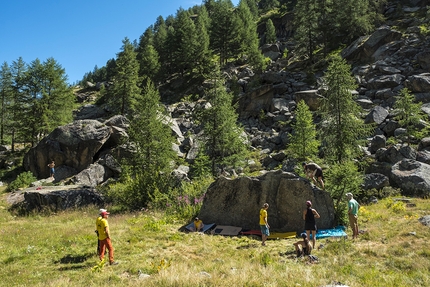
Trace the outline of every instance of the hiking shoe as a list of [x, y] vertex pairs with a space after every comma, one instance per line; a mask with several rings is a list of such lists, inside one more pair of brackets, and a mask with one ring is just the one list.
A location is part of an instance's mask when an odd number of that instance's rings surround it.
[[110, 262], [110, 265], [118, 265], [118, 262], [114, 261], [115, 262]]

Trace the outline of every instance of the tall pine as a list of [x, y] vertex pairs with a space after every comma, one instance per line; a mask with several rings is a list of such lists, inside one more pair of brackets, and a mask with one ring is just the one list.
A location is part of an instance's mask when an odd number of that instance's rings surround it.
[[304, 160], [317, 154], [318, 150], [319, 142], [316, 137], [316, 126], [313, 122], [313, 117], [306, 103], [302, 100], [298, 102], [296, 111], [295, 116], [295, 121], [292, 125], [292, 132], [289, 143], [288, 150], [293, 154], [300, 160]]
[[232, 102], [233, 96], [226, 91], [223, 80], [219, 72], [212, 78], [214, 86], [207, 92], [207, 99], [211, 106], [204, 110], [201, 115], [201, 121], [203, 125], [203, 143], [204, 153], [209, 157], [211, 164], [212, 175], [217, 176], [220, 170], [229, 166], [236, 166], [245, 156], [247, 148], [246, 142], [247, 140], [242, 127], [237, 122], [238, 116]]
[[370, 126], [366, 126], [360, 116], [361, 108], [354, 100], [352, 92], [357, 86], [354, 78], [351, 74], [351, 67], [339, 56], [334, 56], [332, 59], [324, 76], [325, 86], [324, 98], [320, 110], [322, 117], [320, 133], [322, 144], [323, 142], [324, 153], [327, 159], [340, 163], [351, 159], [355, 157], [359, 151], [359, 144], [370, 132]]
[[116, 64], [116, 69], [112, 88], [108, 92], [108, 101], [113, 111], [119, 114], [124, 115], [134, 110], [134, 106], [141, 91], [138, 85], [139, 77], [139, 64], [136, 57], [136, 53], [134, 47], [127, 37], [123, 41], [122, 51], [117, 55]]

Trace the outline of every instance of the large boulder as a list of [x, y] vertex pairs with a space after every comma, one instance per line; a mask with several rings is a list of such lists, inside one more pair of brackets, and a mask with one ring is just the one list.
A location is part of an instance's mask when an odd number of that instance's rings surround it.
[[302, 216], [302, 212], [306, 208], [305, 201], [311, 200], [314, 208], [318, 211], [321, 216], [317, 221], [318, 228], [324, 229], [333, 227], [335, 223], [334, 218], [334, 206], [333, 201], [328, 192], [312, 187], [309, 181], [294, 174], [277, 170], [279, 171], [271, 171], [257, 177], [241, 177], [234, 179], [230, 179], [221, 177], [217, 180], [208, 188], [199, 216], [206, 222], [213, 222], [218, 224], [236, 226], [246, 229], [259, 229], [259, 211], [265, 202], [269, 203], [268, 215], [268, 219], [271, 230], [278, 232], [298, 231], [302, 231], [304, 227], [304, 222]]
[[35, 187], [29, 188], [17, 193], [12, 193], [9, 195], [8, 202], [12, 204], [11, 209], [23, 212], [40, 211], [44, 210], [59, 211], [72, 208], [76, 208], [91, 205], [101, 206], [105, 203], [103, 197], [99, 194], [95, 188], [84, 187], [75, 185], [71, 185], [67, 186], [53, 186]]
[[430, 165], [413, 160], [408, 159], [404, 159], [394, 165], [393, 165], [390, 177], [391, 181], [401, 189], [403, 195], [412, 196], [416, 196], [428, 198], [430, 195]]
[[25, 169], [32, 172], [38, 178], [45, 178], [49, 176], [49, 169], [47, 166], [50, 161], [54, 160], [57, 168], [63, 165], [76, 169], [78, 173], [94, 162], [94, 158], [111, 136], [112, 132], [112, 127], [104, 124], [96, 120], [79, 120], [67, 125], [58, 127], [46, 137], [40, 141], [38, 145], [30, 149], [28, 153], [24, 156], [23, 164]]

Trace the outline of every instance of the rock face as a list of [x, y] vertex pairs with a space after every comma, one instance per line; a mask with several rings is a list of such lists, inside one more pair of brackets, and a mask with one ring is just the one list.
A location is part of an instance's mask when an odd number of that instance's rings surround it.
[[259, 211], [265, 202], [269, 203], [268, 216], [269, 224], [272, 231], [280, 232], [295, 231], [302, 231], [304, 228], [304, 222], [302, 218], [302, 212], [306, 208], [305, 201], [311, 200], [314, 208], [318, 211], [321, 216], [317, 221], [317, 227], [323, 229], [334, 227], [334, 204], [328, 192], [312, 187], [309, 181], [292, 173], [277, 171], [272, 171], [258, 177], [241, 177], [234, 179], [229, 179], [222, 177], [217, 180], [208, 188], [199, 216], [205, 222], [236, 226], [246, 229], [259, 229]]
[[47, 166], [50, 161], [54, 160], [57, 167], [64, 165], [74, 168], [79, 172], [86, 168], [93, 163], [95, 155], [109, 138], [111, 134], [111, 127], [105, 125], [95, 120], [80, 120], [71, 124], [59, 127], [46, 137], [35, 147], [30, 150], [24, 157], [24, 168], [30, 171], [38, 178], [49, 176], [49, 170]]
[[20, 200], [9, 200], [9, 202], [13, 202], [12, 209], [21, 208], [27, 212], [35, 210], [37, 211], [46, 210], [57, 211], [90, 205], [103, 206], [104, 201], [101, 195], [93, 188], [86, 188], [81, 186], [69, 185], [69, 186], [33, 188], [29, 188], [20, 193], [21, 197], [16, 194], [10, 196], [13, 197], [20, 197]]

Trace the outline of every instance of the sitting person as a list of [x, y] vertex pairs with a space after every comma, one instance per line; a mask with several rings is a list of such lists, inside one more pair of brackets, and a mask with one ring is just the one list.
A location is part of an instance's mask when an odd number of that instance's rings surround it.
[[297, 252], [297, 257], [301, 257], [305, 255], [310, 255], [312, 250], [312, 246], [310, 243], [306, 233], [302, 233], [301, 236], [304, 239], [292, 244], [295, 246], [296, 254]]
[[194, 226], [193, 231], [198, 232], [198, 231], [202, 231], [204, 227], [204, 225], [202, 221], [203, 220], [200, 220], [197, 216], [194, 220]]

